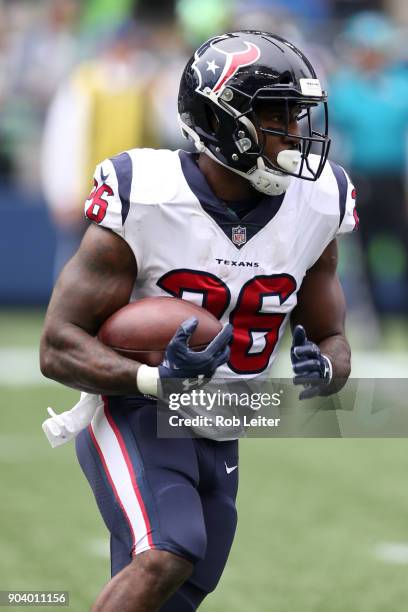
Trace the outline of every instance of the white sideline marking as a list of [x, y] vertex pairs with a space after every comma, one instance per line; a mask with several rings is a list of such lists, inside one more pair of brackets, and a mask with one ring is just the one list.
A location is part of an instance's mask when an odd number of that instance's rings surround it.
[[[353, 347], [351, 347], [351, 378], [408, 378], [408, 356], [404, 353], [397, 353], [389, 351], [353, 351]], [[276, 357], [276, 361], [272, 367], [272, 374], [273, 378], [292, 378], [292, 367], [290, 361], [289, 353], [283, 355], [281, 350]]]
[[110, 558], [110, 547], [109, 538], [108, 536], [105, 538], [101, 538], [93, 539], [88, 542], [87, 549], [91, 554], [97, 557], [102, 558]]
[[[364, 351], [352, 351], [352, 367], [351, 378], [393, 379], [408, 378], [408, 354], [398, 352]], [[292, 370], [290, 362], [289, 355], [283, 355], [279, 352], [276, 362], [273, 366], [271, 375], [275, 378], [293, 378]]]
[[376, 352], [370, 351], [361, 352], [352, 350], [352, 367], [351, 378], [383, 378], [387, 379], [404, 378], [408, 378], [408, 355], [404, 353], [390, 352]]
[[0, 385], [11, 386], [25, 386], [53, 384], [53, 381], [45, 378], [41, 373], [39, 366], [39, 352], [37, 348], [27, 347], [0, 347]]
[[[42, 376], [39, 367], [38, 349], [30, 347], [0, 347], [0, 385], [13, 386], [51, 385], [56, 383]], [[353, 351], [352, 356], [352, 378], [408, 378], [408, 356], [404, 353], [364, 351]], [[288, 354], [285, 355], [281, 353], [278, 357], [277, 361], [272, 370], [273, 378], [293, 378]]]
[[408, 543], [383, 543], [376, 546], [374, 550], [374, 554], [376, 558], [382, 561], [387, 563], [398, 564], [408, 564]]

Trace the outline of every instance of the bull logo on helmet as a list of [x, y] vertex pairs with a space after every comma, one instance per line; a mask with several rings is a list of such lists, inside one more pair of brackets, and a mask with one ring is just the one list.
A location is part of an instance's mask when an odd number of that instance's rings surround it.
[[[207, 43], [198, 50], [195, 55], [195, 60], [192, 65], [198, 76], [199, 80], [199, 84], [195, 91], [203, 91], [203, 88], [208, 89], [214, 93], [219, 93], [240, 68], [254, 64], [261, 57], [261, 52], [258, 46], [251, 42], [243, 41], [245, 49], [230, 51], [231, 43], [236, 47], [236, 40], [229, 37], [227, 38], [218, 38]], [[214, 51], [212, 54], [210, 50]]]

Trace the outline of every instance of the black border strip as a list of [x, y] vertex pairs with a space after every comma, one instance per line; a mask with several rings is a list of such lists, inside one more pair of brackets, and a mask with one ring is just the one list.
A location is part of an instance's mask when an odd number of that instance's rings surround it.
[[127, 152], [124, 152], [110, 159], [114, 167], [117, 178], [119, 195], [122, 205], [122, 224], [123, 226], [128, 216], [130, 205], [130, 196], [133, 171], [131, 158]]
[[346, 201], [347, 197], [348, 183], [346, 175], [343, 168], [334, 162], [330, 161], [330, 165], [337, 182], [339, 193], [339, 227], [340, 227], [344, 218], [346, 209]]

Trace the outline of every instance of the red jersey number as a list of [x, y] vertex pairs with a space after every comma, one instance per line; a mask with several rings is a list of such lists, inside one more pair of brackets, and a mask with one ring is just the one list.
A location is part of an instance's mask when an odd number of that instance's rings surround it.
[[[266, 313], [262, 312], [264, 297], [276, 297], [281, 305], [296, 291], [296, 283], [292, 276], [285, 274], [280, 275], [263, 275], [257, 276], [245, 283], [239, 294], [236, 306], [230, 314], [230, 321], [234, 328], [233, 341], [231, 347], [231, 354], [228, 364], [231, 369], [240, 374], [252, 374], [262, 372], [268, 365], [271, 356], [279, 338], [279, 331], [286, 315], [279, 313]], [[264, 337], [262, 341], [264, 345], [261, 351], [250, 352], [253, 346], [253, 340], [255, 332]]]
[[87, 201], [91, 201], [86, 211], [86, 217], [91, 220], [99, 224], [105, 218], [107, 210], [108, 203], [102, 196], [106, 194], [109, 196], [113, 195], [113, 191], [111, 187], [105, 184], [101, 185], [98, 189], [98, 183], [94, 178], [94, 187], [89, 196]]
[[[276, 297], [281, 305], [296, 291], [296, 282], [294, 278], [286, 273], [277, 275], [262, 275], [254, 277], [244, 284], [239, 294], [236, 305], [230, 314], [229, 319], [234, 328], [230, 359], [227, 365], [238, 374], [253, 374], [262, 372], [268, 365], [269, 361], [279, 337], [279, 331], [286, 315], [279, 313], [262, 313], [263, 301], [264, 297]], [[157, 284], [173, 296], [181, 298], [184, 291], [203, 294], [202, 306], [220, 319], [229, 305], [231, 297], [229, 289], [222, 280], [212, 274], [194, 270], [179, 269], [170, 272], [161, 277]], [[261, 350], [252, 352], [254, 333], [262, 333], [264, 346]]]

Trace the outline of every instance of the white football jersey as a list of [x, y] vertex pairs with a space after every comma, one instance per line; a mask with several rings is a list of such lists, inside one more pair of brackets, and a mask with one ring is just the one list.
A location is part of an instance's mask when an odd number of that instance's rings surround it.
[[[231, 322], [234, 328], [230, 361], [216, 371], [217, 378], [266, 376], [272, 365], [290, 313], [296, 305], [298, 291], [306, 274], [336, 235], [352, 231], [358, 220], [355, 210], [355, 191], [345, 171], [331, 162], [327, 163], [320, 178], [315, 182], [293, 178], [285, 195], [279, 196], [263, 196], [250, 212], [241, 219], [215, 196], [196, 163], [196, 155], [182, 151], [134, 149], [98, 164], [94, 177], [94, 188], [85, 204], [85, 214], [91, 220], [119, 234], [129, 245], [135, 256], [138, 272], [131, 300], [156, 296], [176, 296], [203, 306], [214, 314], [222, 323]], [[315, 165], [319, 160], [311, 154], [310, 162]]]

